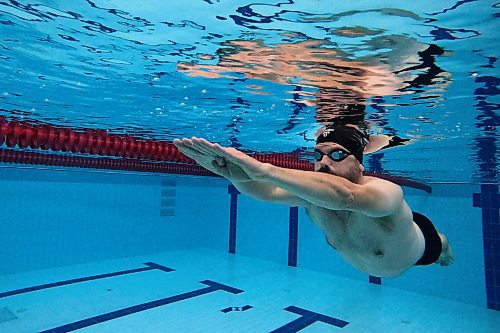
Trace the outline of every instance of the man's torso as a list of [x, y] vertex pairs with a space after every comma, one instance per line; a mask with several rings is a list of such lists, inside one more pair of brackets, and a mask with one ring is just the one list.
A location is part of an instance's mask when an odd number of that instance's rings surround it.
[[329, 244], [336, 249], [345, 260], [360, 271], [373, 275], [386, 277], [398, 275], [414, 265], [422, 251], [419, 244], [414, 224], [411, 217], [411, 211], [405, 202], [399, 213], [394, 215], [378, 218], [370, 217], [354, 211], [338, 211], [330, 210], [317, 206], [311, 206], [306, 209], [307, 214], [313, 222], [321, 228]]

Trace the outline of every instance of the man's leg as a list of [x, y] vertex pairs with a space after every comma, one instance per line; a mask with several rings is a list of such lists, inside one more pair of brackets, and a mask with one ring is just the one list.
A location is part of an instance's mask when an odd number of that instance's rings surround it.
[[438, 263], [442, 266], [448, 266], [452, 264], [454, 260], [454, 256], [451, 247], [447, 238], [444, 234], [438, 232], [439, 237], [441, 238], [442, 246], [442, 251], [436, 263]]

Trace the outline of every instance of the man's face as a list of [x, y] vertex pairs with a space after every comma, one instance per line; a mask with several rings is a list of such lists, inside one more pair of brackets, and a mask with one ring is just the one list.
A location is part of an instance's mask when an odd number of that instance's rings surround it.
[[336, 150], [342, 150], [346, 152], [349, 151], [337, 143], [325, 142], [326, 143], [321, 143], [315, 146], [315, 150], [324, 154], [320, 161], [315, 161], [314, 168], [315, 172], [321, 172], [345, 178], [352, 182], [356, 183], [359, 179], [363, 170], [362, 166], [359, 162], [353, 155], [349, 155], [341, 161], [336, 161], [332, 159], [327, 155]]

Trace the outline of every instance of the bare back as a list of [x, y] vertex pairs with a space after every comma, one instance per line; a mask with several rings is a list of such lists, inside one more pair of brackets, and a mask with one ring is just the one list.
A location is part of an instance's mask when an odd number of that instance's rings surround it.
[[[331, 210], [313, 205], [306, 207], [306, 211], [311, 220], [320, 227], [324, 234], [328, 243], [349, 263], [360, 271], [377, 276], [390, 277], [398, 275], [412, 267], [419, 258], [421, 251], [416, 235], [415, 225], [412, 220], [411, 210], [404, 200], [401, 207], [391, 215], [380, 217], [371, 217], [355, 211], [339, 210]], [[370, 182], [370, 177], [366, 177]]]

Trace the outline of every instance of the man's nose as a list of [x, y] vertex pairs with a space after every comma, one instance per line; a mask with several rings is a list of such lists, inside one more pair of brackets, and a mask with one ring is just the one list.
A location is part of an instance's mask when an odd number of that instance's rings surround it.
[[326, 163], [326, 161], [322, 160], [326, 157], [322, 157], [324, 158], [319, 161], [315, 163], [315, 169], [318, 170], [322, 169], [326, 167], [328, 167], [328, 163]]
[[320, 161], [318, 161], [324, 165], [328, 164], [329, 160], [329, 157], [327, 155], [323, 155]]

